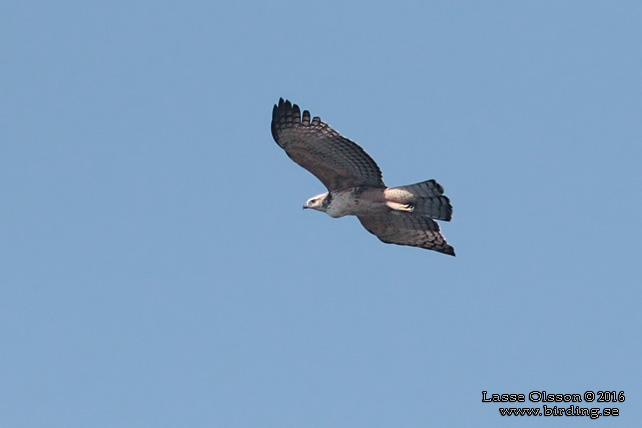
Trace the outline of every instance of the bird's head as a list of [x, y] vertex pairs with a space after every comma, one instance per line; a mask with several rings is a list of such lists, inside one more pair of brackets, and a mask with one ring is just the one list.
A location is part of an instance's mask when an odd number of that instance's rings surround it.
[[327, 193], [320, 194], [311, 198], [307, 200], [303, 206], [303, 209], [309, 209], [307, 208], [314, 209], [320, 211], [325, 212], [330, 200], [328, 191]]

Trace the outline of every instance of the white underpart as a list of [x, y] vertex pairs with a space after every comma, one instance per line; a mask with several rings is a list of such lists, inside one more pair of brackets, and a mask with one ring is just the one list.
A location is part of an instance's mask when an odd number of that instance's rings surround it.
[[337, 192], [332, 195], [332, 199], [326, 210], [327, 214], [335, 218], [349, 215], [372, 214], [389, 209], [384, 200], [377, 198], [370, 198], [363, 194], [356, 197], [352, 190], [345, 190], [347, 191]]

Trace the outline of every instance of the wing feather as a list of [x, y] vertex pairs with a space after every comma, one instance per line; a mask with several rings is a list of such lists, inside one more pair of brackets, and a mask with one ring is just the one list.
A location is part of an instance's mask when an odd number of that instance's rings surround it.
[[381, 171], [374, 160], [356, 143], [342, 136], [318, 117], [311, 118], [310, 112], [306, 110], [302, 113], [298, 105], [280, 99], [279, 104], [274, 106], [271, 127], [272, 136], [279, 146], [283, 148], [291, 159], [314, 175], [331, 191], [335, 191], [360, 186], [367, 186], [384, 187]]
[[403, 212], [390, 211], [390, 212], [383, 214], [368, 216], [358, 216], [360, 222], [368, 231], [376, 236], [383, 242], [401, 245], [413, 246], [428, 249], [455, 256], [454, 248], [448, 244], [446, 240], [440, 231], [439, 225], [429, 217]]

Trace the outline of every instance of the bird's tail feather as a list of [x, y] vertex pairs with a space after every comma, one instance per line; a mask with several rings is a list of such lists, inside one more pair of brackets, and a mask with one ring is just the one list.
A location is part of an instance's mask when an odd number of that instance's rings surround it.
[[425, 215], [431, 218], [439, 220], [450, 221], [452, 218], [452, 207], [448, 198], [448, 197], [442, 195], [438, 197], [418, 198], [414, 204], [414, 212], [420, 214]]
[[414, 184], [392, 188], [390, 189], [397, 189], [404, 190], [410, 192], [413, 196], [420, 197], [432, 197], [441, 196], [444, 192], [443, 187], [433, 179]]
[[386, 189], [385, 194], [387, 200], [397, 203], [408, 205], [414, 214], [424, 215], [434, 219], [450, 221], [452, 217], [452, 207], [448, 198], [443, 193], [443, 187], [433, 179], [410, 185], [391, 188]]

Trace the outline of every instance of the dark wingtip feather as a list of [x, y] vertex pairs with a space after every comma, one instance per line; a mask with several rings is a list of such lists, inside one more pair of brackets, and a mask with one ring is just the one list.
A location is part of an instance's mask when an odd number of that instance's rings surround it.
[[276, 127], [276, 125], [278, 122], [278, 118], [279, 116], [278, 111], [283, 102], [283, 100], [281, 97], [279, 104], [280, 105], [274, 105], [273, 109], [271, 125], [271, 132], [274, 140], [278, 143], [278, 135]]
[[284, 100], [281, 96], [278, 103], [274, 105], [273, 109], [271, 125], [271, 132], [274, 140], [278, 143], [278, 130], [279, 132], [278, 126], [281, 122], [281, 118], [285, 116], [290, 109], [291, 111], [291, 104], [288, 100]]
[[302, 124], [307, 126], [310, 125], [310, 113], [308, 110], [304, 110], [302, 114]]
[[296, 104], [291, 104], [291, 111], [293, 114], [296, 120], [296, 122], [301, 122], [301, 112], [299, 106]]
[[279, 103], [274, 105], [272, 115], [271, 132], [274, 139], [278, 144], [279, 140], [279, 132], [281, 128], [287, 127], [291, 127], [293, 123], [301, 123], [301, 111], [298, 105], [294, 104], [287, 100], [280, 98]]

